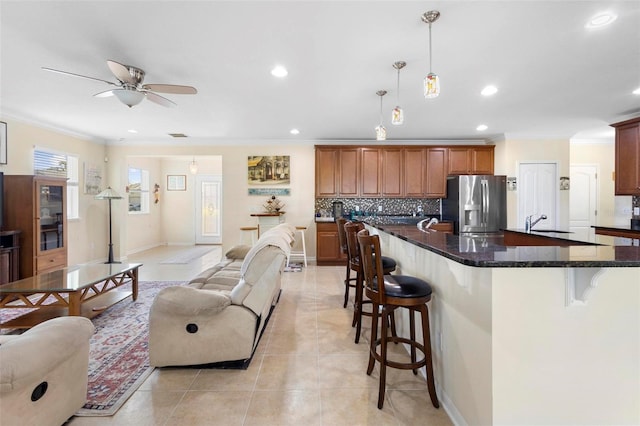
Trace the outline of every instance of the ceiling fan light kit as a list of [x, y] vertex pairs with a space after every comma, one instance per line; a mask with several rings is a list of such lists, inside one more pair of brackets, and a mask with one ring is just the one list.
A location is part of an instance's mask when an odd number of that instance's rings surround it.
[[142, 84], [146, 74], [144, 70], [134, 66], [122, 64], [112, 60], [108, 60], [107, 64], [110, 70], [119, 82], [117, 83], [102, 79], [45, 67], [42, 67], [43, 70], [103, 82], [115, 87], [115, 88], [95, 94], [94, 97], [106, 97], [115, 96], [124, 104], [131, 108], [139, 103], [146, 98], [153, 102], [166, 107], [175, 107], [176, 103], [154, 92], [177, 94], [197, 94], [197, 90], [193, 87], [189, 86], [166, 84]]

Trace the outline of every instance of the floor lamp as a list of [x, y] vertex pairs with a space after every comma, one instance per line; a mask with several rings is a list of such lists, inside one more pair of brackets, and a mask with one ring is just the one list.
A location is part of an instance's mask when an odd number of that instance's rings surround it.
[[109, 187], [94, 197], [99, 200], [107, 199], [109, 203], [109, 244], [108, 259], [107, 264], [120, 263], [115, 261], [113, 257], [112, 229], [112, 220], [111, 201], [115, 199], [120, 199], [124, 198], [115, 191], [110, 187]]

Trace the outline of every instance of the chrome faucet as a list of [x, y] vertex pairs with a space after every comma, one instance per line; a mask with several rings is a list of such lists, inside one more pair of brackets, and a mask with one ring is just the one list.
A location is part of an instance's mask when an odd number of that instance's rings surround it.
[[525, 222], [525, 232], [530, 233], [535, 225], [542, 220], [547, 219], [547, 215], [543, 214], [538, 218], [539, 219], [533, 220], [532, 219], [534, 215], [530, 215], [526, 217]]

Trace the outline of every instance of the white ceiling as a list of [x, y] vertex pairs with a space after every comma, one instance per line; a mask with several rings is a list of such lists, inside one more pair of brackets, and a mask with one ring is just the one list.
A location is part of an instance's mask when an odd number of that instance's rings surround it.
[[[285, 141], [373, 140], [379, 117], [378, 89], [390, 91], [384, 99], [384, 119], [390, 140], [447, 140], [489, 138], [561, 138], [598, 136], [609, 124], [640, 114], [640, 96], [631, 93], [640, 86], [640, 1], [190, 1], [0, 1], [0, 116], [36, 122], [110, 143], [152, 143], [208, 144]], [[165, 95], [179, 105], [174, 109], [165, 108], [146, 100], [131, 109], [112, 98], [95, 98], [91, 95], [111, 88], [105, 83], [42, 71], [44, 66], [116, 82], [106, 65], [107, 58], [146, 70], [145, 83], [185, 84], [197, 87], [198, 95]], [[441, 18], [433, 24], [433, 71], [440, 74], [442, 93], [437, 99], [424, 100], [421, 83], [428, 70], [428, 26], [419, 19], [427, 10], [440, 10]], [[400, 104], [405, 109], [405, 125], [391, 126], [390, 113], [396, 102], [396, 72], [391, 65], [399, 59], [408, 62], [401, 74]], [[586, 20], [605, 9], [619, 15], [612, 25], [596, 30], [585, 29]], [[269, 74], [275, 64], [286, 65], [289, 77], [278, 80]], [[489, 99], [479, 94], [486, 84], [495, 84], [500, 91]], [[169, 138], [168, 133], [186, 133], [191, 140]], [[489, 126], [485, 132], [475, 131], [479, 123]], [[288, 134], [293, 127], [301, 129], [298, 136]]]

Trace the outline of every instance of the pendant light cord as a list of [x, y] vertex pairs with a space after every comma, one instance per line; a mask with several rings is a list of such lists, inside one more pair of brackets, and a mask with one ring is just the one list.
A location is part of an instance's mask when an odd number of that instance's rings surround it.
[[400, 77], [400, 68], [398, 68], [397, 71], [397, 103], [395, 104], [399, 105], [399, 95], [400, 87], [399, 83]]
[[430, 67], [429, 72], [432, 73], [432, 44], [431, 29], [432, 25], [433, 24], [429, 23], [429, 63]]

